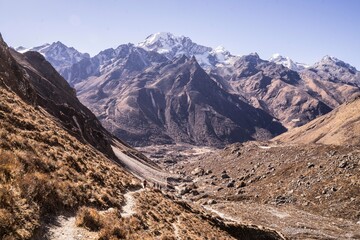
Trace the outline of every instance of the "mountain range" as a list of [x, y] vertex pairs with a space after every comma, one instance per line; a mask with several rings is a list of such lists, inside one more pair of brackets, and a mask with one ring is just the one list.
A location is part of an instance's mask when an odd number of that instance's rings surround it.
[[[281, 64], [261, 59], [256, 53], [243, 56], [232, 56], [231, 62], [217, 60], [214, 64], [205, 66], [196, 54], [185, 53], [188, 46], [175, 41], [173, 51], [168, 37], [175, 38], [170, 34], [156, 34], [144, 40], [158, 46], [156, 39], [163, 45], [158, 49], [145, 49], [144, 44], [124, 44], [114, 49], [106, 49], [94, 57], [72, 58], [75, 63], [62, 63], [67, 82], [46, 59], [46, 54], [35, 51], [18, 52], [9, 48], [0, 36], [0, 239], [244, 239], [359, 239], [359, 175], [360, 171], [359, 134], [359, 72], [352, 66], [334, 57], [326, 56], [316, 64], [297, 71]], [[146, 146], [148, 158], [128, 145], [123, 140], [136, 145], [175, 143], [179, 144]], [[221, 150], [192, 144], [219, 147], [235, 141]], [[281, 133], [270, 141], [247, 141], [268, 139]], [[60, 53], [69, 53], [66, 46]], [[178, 37], [188, 43], [190, 39]], [[57, 59], [65, 59], [55, 53]], [[112, 134], [125, 137], [120, 139]]]
[[[39, 52], [30, 51], [22, 54], [9, 48], [0, 36], [0, 204], [0, 239], [141, 239], [170, 239], [190, 237], [194, 239], [205, 239], [211, 237], [221, 239], [283, 239], [276, 231], [235, 223], [227, 223], [206, 213], [200, 208], [164, 195], [157, 189], [141, 187], [140, 178], [145, 177], [152, 182], [156, 182], [164, 187], [171, 186], [167, 180], [164, 184], [164, 177], [172, 176], [163, 172], [156, 164], [152, 163], [143, 155], [130, 147], [105, 130], [95, 116], [77, 98], [74, 90]], [[147, 176], [135, 171], [134, 165], [143, 172], [148, 171]], [[148, 172], [155, 172], [157, 176], [150, 176]], [[179, 219], [175, 226], [174, 219]]]
[[[177, 37], [170, 33], [155, 33], [136, 45], [125, 44], [113, 49], [107, 49], [92, 57], [78, 52], [72, 48], [67, 49], [59, 42], [39, 47], [31, 49], [42, 53], [77, 91], [78, 99], [94, 112], [106, 129], [123, 139], [136, 146], [144, 145], [183, 142], [198, 145], [204, 145], [221, 147], [232, 142], [269, 139], [291, 128], [300, 126], [319, 116], [329, 112], [340, 104], [353, 97], [359, 92], [360, 74], [354, 67], [334, 57], [326, 56], [312, 66], [301, 64], [276, 54], [268, 61], [262, 59], [255, 53], [243, 56], [233, 55], [221, 47], [215, 49], [197, 44], [187, 37]], [[50, 49], [64, 49], [60, 51]]]

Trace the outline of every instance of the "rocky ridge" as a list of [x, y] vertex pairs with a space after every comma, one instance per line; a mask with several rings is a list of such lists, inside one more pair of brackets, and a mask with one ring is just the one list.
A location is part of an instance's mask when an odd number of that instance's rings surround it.
[[74, 64], [84, 59], [90, 58], [90, 55], [87, 53], [82, 53], [78, 51], [73, 47], [69, 47], [59, 41], [50, 44], [46, 44], [36, 47], [31, 48], [17, 47], [15, 50], [21, 53], [24, 53], [30, 51], [35, 51], [41, 53], [53, 66], [65, 79], [68, 79], [69, 77], [67, 70], [69, 68]]
[[[242, 114], [241, 121], [219, 127], [218, 120], [226, 116], [237, 114], [238, 108], [226, 108], [226, 112], [213, 109], [212, 98], [205, 99], [198, 103], [199, 98], [191, 99], [191, 103], [201, 105], [203, 110], [212, 109], [207, 116], [198, 119], [196, 125], [209, 140], [205, 142], [204, 137], [195, 138], [190, 121], [184, 121], [184, 114], [171, 114], [174, 124], [169, 124], [169, 117], [165, 118], [163, 112], [174, 107], [169, 104], [183, 104], [177, 97], [187, 95], [180, 90], [186, 90], [181, 84], [174, 85], [173, 89], [154, 84], [151, 88], [159, 87], [155, 94], [154, 89], [149, 92], [149, 85], [145, 81], [153, 83], [168, 80], [170, 86], [172, 81], [168, 76], [186, 78], [184, 82], [191, 82], [190, 75], [186, 73], [186, 68], [180, 67], [186, 59], [195, 58], [197, 63], [205, 72], [200, 75], [207, 82], [212, 81], [217, 93], [229, 96], [226, 101], [236, 105], [239, 100], [273, 117], [274, 122], [280, 122], [284, 127], [289, 129], [303, 125], [319, 116], [327, 113], [347, 100], [355, 96], [359, 91], [358, 80], [359, 72], [352, 66], [332, 57], [326, 57], [313, 66], [307, 66], [303, 69], [296, 69], [284, 63], [282, 56], [277, 56], [278, 63], [263, 60], [255, 53], [240, 57], [232, 55], [222, 48], [213, 49], [192, 42], [190, 38], [175, 36], [169, 33], [157, 33], [150, 36], [137, 45], [129, 44], [121, 45], [115, 49], [108, 49], [91, 58], [86, 58], [66, 69], [67, 80], [74, 86], [81, 101], [92, 110], [108, 130], [120, 137], [125, 137], [131, 144], [142, 145], [172, 143], [181, 141], [198, 145], [207, 144], [211, 146], [225, 146], [218, 143], [224, 140], [228, 143], [253, 139], [262, 140], [273, 136], [272, 123], [268, 127], [258, 126], [257, 117], [251, 124], [252, 112]], [[234, 128], [242, 129], [251, 125], [259, 130], [234, 137]], [[189, 107], [190, 115], [197, 116], [195, 108]], [[174, 125], [181, 126], [183, 131], [175, 130]], [[150, 94], [165, 97], [142, 96]], [[222, 96], [215, 96], [213, 91], [212, 97], [222, 99]], [[178, 106], [177, 113], [185, 110]], [[145, 110], [144, 99], [148, 100]], [[134, 127], [135, 122], [142, 128]], [[130, 115], [134, 121], [128, 121]], [[175, 132], [180, 137], [174, 138]], [[179, 69], [185, 69], [180, 74]]]

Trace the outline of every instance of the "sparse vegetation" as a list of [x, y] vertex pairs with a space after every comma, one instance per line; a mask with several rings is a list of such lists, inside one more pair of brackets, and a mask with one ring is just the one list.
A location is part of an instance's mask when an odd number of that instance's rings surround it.
[[81, 143], [56, 124], [46, 112], [40, 113], [30, 106], [24, 103], [14, 94], [0, 88], [0, 169], [0, 238], [28, 239], [41, 224], [44, 216], [56, 214], [60, 212], [86, 205], [104, 209], [111, 207], [120, 207], [123, 201], [123, 193], [127, 187], [140, 184], [139, 182], [90, 146]]
[[98, 231], [102, 228], [104, 227], [104, 221], [102, 217], [98, 212], [96, 209], [87, 207], [83, 206], [85, 207], [80, 208], [77, 214], [76, 219], [76, 225], [81, 227], [85, 227], [91, 231]]
[[[46, 220], [48, 216], [56, 216], [65, 212], [78, 212], [76, 224], [92, 231], [97, 231], [99, 239], [176, 239], [178, 234], [185, 238], [198, 239], [233, 239], [227, 229], [220, 228], [221, 224], [212, 222], [204, 217], [204, 213], [191, 211], [165, 197], [160, 192], [146, 191], [136, 196], [137, 202], [137, 214], [124, 218], [119, 213], [124, 203], [123, 193], [128, 189], [140, 188], [140, 182], [99, 152], [89, 145], [85, 145], [69, 134], [44, 111], [39, 111], [21, 101], [15, 94], [0, 88], [0, 233], [0, 239], [28, 239], [39, 234], [36, 230], [47, 224]], [[113, 207], [111, 212], [103, 211]]]
[[[184, 198], [204, 204], [210, 209], [214, 209], [233, 218], [272, 228], [282, 232], [286, 237], [297, 239], [306, 239], [311, 232], [316, 239], [327, 234], [335, 239], [341, 238], [345, 233], [355, 237], [360, 231], [356, 228], [359, 218], [360, 194], [359, 196], [360, 183], [359, 179], [360, 157], [358, 146], [343, 146], [312, 144], [307, 145], [291, 144], [277, 144], [273, 142], [250, 142], [230, 145], [224, 149], [212, 153], [208, 153], [189, 161], [180, 162], [175, 166], [177, 171], [182, 171], [196, 179], [196, 190], [198, 194], [194, 196], [190, 190]], [[212, 174], [195, 175], [191, 173], [197, 168]]]

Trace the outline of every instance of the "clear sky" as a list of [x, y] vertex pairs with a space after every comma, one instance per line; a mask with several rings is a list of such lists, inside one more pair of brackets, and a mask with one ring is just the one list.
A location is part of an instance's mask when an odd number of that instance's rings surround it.
[[87, 52], [93, 55], [104, 49], [117, 46], [127, 42], [138, 43], [151, 34], [157, 32], [171, 32], [176, 35], [182, 35], [190, 37], [194, 42], [211, 47], [222, 45], [233, 54], [240, 55], [256, 52], [264, 59], [268, 59], [273, 53], [278, 53], [288, 56], [297, 61], [311, 64], [320, 59], [325, 55], [335, 56], [351, 64], [360, 69], [360, 0], [201, 0], [22, 0], [0, 0], [0, 31], [9, 45], [31, 47], [53, 42], [58, 40], [83, 52]]

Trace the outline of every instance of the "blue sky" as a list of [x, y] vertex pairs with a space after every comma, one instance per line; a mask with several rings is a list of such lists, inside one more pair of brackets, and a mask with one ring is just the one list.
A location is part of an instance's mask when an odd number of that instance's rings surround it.
[[351, 64], [360, 69], [360, 0], [217, 0], [80, 0], [0, 0], [0, 31], [9, 45], [30, 47], [53, 42], [58, 40], [83, 52], [88, 52], [93, 55], [104, 49], [117, 46], [127, 42], [138, 43], [152, 33], [169, 31], [177, 35], [189, 36], [194, 42], [212, 47], [221, 45], [234, 54], [241, 55], [256, 52], [264, 59], [268, 59], [273, 53], [278, 53], [288, 56], [297, 61], [311, 64], [328, 54], [339, 58]]

